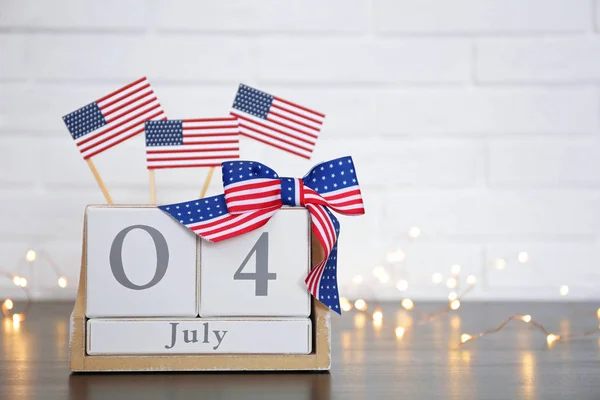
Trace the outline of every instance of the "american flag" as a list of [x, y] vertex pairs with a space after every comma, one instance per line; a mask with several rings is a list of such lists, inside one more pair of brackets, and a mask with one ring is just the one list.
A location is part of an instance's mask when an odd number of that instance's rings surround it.
[[264, 226], [282, 206], [306, 207], [312, 216], [312, 232], [319, 241], [325, 251], [325, 260], [313, 267], [306, 279], [309, 292], [333, 311], [340, 312], [337, 278], [337, 240], [341, 226], [330, 209], [345, 215], [357, 215], [364, 214], [364, 206], [353, 162], [349, 156], [316, 165], [304, 178], [281, 178], [270, 168], [260, 163], [249, 161], [224, 162], [222, 165], [225, 194], [181, 203], [169, 204], [158, 207], [200, 236], [212, 242], [217, 242], [241, 235]]
[[223, 161], [239, 158], [239, 128], [237, 119], [233, 117], [226, 117], [222, 118], [213, 118], [159, 121], [148, 121], [145, 126], [147, 165], [148, 169], [192, 167], [220, 166]]
[[318, 138], [325, 116], [321, 113], [250, 87], [240, 84], [230, 113], [240, 120], [241, 133], [244, 135], [275, 147], [289, 152], [304, 158], [310, 159]]
[[147, 79], [144, 77], [121, 88], [63, 117], [65, 123], [81, 153], [86, 160], [144, 131], [144, 122], [148, 120], [166, 119], [166, 116]]

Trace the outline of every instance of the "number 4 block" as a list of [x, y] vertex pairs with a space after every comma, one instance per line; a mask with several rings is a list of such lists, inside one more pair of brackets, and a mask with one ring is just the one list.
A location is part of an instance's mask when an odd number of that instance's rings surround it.
[[289, 208], [278, 211], [264, 227], [249, 233], [217, 243], [202, 242], [201, 249], [200, 304], [200, 317], [231, 316], [299, 316], [306, 317], [310, 315], [310, 295], [306, 288], [304, 280], [309, 271], [310, 259], [310, 218], [307, 210]]

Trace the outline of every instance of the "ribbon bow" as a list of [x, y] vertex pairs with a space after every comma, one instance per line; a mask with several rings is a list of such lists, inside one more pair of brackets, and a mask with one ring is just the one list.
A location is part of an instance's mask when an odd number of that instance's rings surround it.
[[260, 163], [251, 161], [232, 161], [222, 163], [224, 194], [216, 196], [184, 202], [159, 206], [161, 210], [167, 213], [198, 235], [211, 242], [217, 242], [241, 235], [264, 226], [275, 213], [283, 206], [304, 207], [308, 209], [312, 220], [312, 233], [318, 239], [326, 255], [322, 261], [312, 268], [305, 280], [309, 291], [313, 296], [334, 311], [341, 314], [336, 270], [337, 264], [337, 241], [341, 225], [330, 210], [347, 215], [361, 215], [365, 212], [362, 198], [352, 158], [347, 156], [316, 165], [302, 178], [279, 177], [272, 169]]

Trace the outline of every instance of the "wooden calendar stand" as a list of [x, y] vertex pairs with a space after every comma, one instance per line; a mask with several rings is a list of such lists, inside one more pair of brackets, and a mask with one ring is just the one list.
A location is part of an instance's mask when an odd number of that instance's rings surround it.
[[[70, 342], [69, 363], [71, 372], [108, 372], [131, 371], [292, 371], [325, 371], [330, 369], [331, 361], [331, 334], [330, 317], [328, 308], [311, 297], [312, 307], [311, 317], [313, 330], [312, 335], [312, 352], [306, 355], [292, 354], [234, 354], [160, 355], [88, 355], [86, 351], [87, 331], [86, 303], [87, 245], [86, 234], [87, 216], [84, 220], [82, 260], [77, 298], [70, 321]], [[312, 237], [311, 256], [313, 266], [323, 258], [323, 250], [318, 242]]]

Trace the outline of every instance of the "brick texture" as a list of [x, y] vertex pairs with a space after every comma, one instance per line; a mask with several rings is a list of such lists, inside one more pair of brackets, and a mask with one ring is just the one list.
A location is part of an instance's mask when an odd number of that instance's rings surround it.
[[[327, 117], [312, 161], [303, 160], [245, 138], [242, 142], [242, 158], [261, 160], [286, 176], [303, 175], [315, 162], [347, 154], [354, 156], [368, 214], [359, 218], [342, 218], [339, 281], [347, 297], [445, 299], [450, 289], [432, 282], [432, 274], [449, 275], [452, 264], [461, 264], [461, 286], [472, 273], [480, 282], [471, 294], [473, 299], [560, 299], [558, 287], [569, 285], [568, 299], [600, 298], [592, 283], [600, 279], [594, 262], [600, 255], [600, 6], [597, 0], [349, 0], [286, 2], [272, 0], [215, 2], [186, 0], [78, 1], [0, 0], [0, 269], [12, 273], [29, 248], [50, 252], [71, 284], [65, 290], [57, 289], [56, 278], [40, 260], [31, 281], [34, 298], [73, 298], [79, 269], [82, 217], [86, 204], [104, 202], [95, 181], [64, 127], [61, 116], [138, 77], [147, 75], [170, 118], [208, 117], [228, 114], [238, 82], [246, 83], [325, 112]], [[137, 137], [93, 159], [117, 203], [135, 204], [149, 201], [142, 137]], [[198, 195], [206, 169], [157, 171], [158, 202], [180, 201]], [[371, 272], [379, 264], [391, 275], [389, 283], [380, 284]], [[21, 295], [9, 280], [0, 281], [0, 292], [17, 297]], [[401, 249], [406, 255], [402, 262], [388, 262], [387, 253]], [[218, 172], [209, 189], [210, 195], [222, 191]], [[397, 280], [408, 280], [408, 290], [400, 292], [396, 287]], [[530, 254], [528, 263], [518, 262], [519, 251]], [[506, 261], [504, 270], [493, 267], [499, 258]], [[408, 234], [413, 227], [421, 229], [418, 238]], [[352, 281], [359, 274], [364, 280], [360, 285]]]

